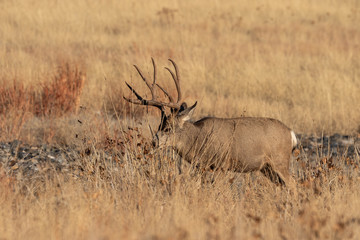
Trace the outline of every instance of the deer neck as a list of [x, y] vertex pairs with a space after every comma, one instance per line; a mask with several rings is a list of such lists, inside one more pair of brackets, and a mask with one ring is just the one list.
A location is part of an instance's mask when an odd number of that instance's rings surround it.
[[177, 151], [180, 156], [184, 157], [188, 160], [187, 158], [192, 158], [192, 152], [194, 152], [193, 149], [196, 144], [195, 144], [200, 133], [200, 129], [192, 123], [190, 122], [185, 122], [181, 130], [176, 138], [175, 146], [175, 150]]

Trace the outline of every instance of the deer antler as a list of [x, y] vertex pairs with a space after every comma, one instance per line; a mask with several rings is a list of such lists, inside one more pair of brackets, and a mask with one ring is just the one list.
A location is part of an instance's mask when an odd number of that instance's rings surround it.
[[[181, 102], [181, 92], [179, 79], [179, 75], [178, 71], [177, 66], [173, 60], [169, 59], [169, 60], [173, 65], [175, 69], [175, 75], [169, 68], [165, 67], [171, 75], [175, 83], [178, 94], [178, 99], [176, 103], [172, 96], [168, 94], [166, 90], [158, 84], [156, 82], [156, 66], [153, 58], [151, 58], [153, 66], [154, 72], [153, 82], [151, 83], [146, 79], [139, 68], [135, 64], [134, 66], [138, 73], [149, 89], [152, 95], [152, 99], [145, 99], [135, 91], [135, 89], [126, 82], [125, 82], [129, 89], [133, 92], [137, 99], [131, 99], [124, 97], [123, 98], [127, 101], [134, 104], [141, 105], [150, 106], [154, 106], [158, 108], [162, 111], [164, 111], [163, 107], [169, 107], [172, 109], [179, 109], [181, 105], [180, 100]], [[158, 101], [155, 92], [155, 85], [168, 97], [169, 101], [168, 103]]]
[[178, 94], [178, 98], [177, 103], [179, 104], [181, 100], [182, 97], [180, 85], [180, 79], [178, 69], [176, 63], [171, 59], [167, 59], [173, 64], [175, 71], [175, 75], [169, 68], [165, 67], [166, 70], [168, 70], [172, 77], [176, 86], [176, 87]]

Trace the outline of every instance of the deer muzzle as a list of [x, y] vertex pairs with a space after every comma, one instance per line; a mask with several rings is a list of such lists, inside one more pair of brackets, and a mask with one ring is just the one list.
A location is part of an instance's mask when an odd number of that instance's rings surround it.
[[152, 142], [152, 146], [155, 148], [159, 147], [159, 139], [157, 134], [153, 136]]

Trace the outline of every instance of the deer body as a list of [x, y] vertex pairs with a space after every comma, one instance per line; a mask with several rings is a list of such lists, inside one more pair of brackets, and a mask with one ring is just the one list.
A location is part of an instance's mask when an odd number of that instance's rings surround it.
[[203, 168], [225, 169], [240, 172], [259, 171], [272, 171], [272, 181], [281, 182], [285, 183], [289, 181], [289, 163], [293, 148], [296, 144], [296, 139], [290, 129], [278, 120], [267, 118], [246, 117], [225, 119], [223, 118], [208, 117], [193, 123], [189, 121], [185, 121], [180, 128], [178, 125], [171, 134], [163, 133], [158, 133], [160, 147], [167, 146], [171, 146], [188, 162], [198, 161]]
[[[191, 117], [195, 108], [197, 103], [190, 107], [185, 103], [181, 103], [181, 92], [177, 67], [174, 62], [170, 60], [175, 69], [175, 74], [168, 68], [166, 68], [170, 73], [175, 83], [178, 94], [178, 98], [177, 102], [160, 86], [155, 82], [156, 76], [156, 69], [154, 61], [152, 61], [154, 68], [154, 79], [152, 84], [147, 81], [136, 65], [135, 67], [139, 74], [150, 90], [152, 95], [152, 100], [147, 100], [141, 97], [131, 86], [127, 84], [130, 89], [138, 99], [132, 99], [124, 98], [129, 102], [140, 105], [149, 105], [157, 107], [161, 110], [161, 123], [153, 141], [154, 147], [173, 147], [179, 155], [189, 162], [197, 161], [197, 165], [204, 169], [208, 168], [229, 170], [239, 172], [260, 171], [275, 183], [279, 183], [283, 185], [293, 185], [292, 180], [289, 174], [289, 165], [292, 152], [297, 143], [294, 132], [277, 119], [255, 117], [225, 118], [207, 117], [195, 122], [191, 122]], [[161, 102], [157, 100], [155, 93], [155, 87], [157, 87], [169, 98], [169, 102]], [[165, 113], [165, 107], [170, 108], [171, 112], [168, 116]]]

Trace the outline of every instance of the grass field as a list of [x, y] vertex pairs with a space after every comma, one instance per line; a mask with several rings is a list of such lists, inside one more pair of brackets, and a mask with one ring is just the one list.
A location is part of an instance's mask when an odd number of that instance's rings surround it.
[[[270, 1], [130, 1], [46, 0], [30, 1], [10, 0], [0, 2], [0, 141], [17, 139], [33, 144], [71, 145], [79, 149], [90, 148], [97, 154], [85, 157], [80, 154], [78, 160], [86, 170], [80, 178], [74, 178], [71, 174], [45, 173], [30, 180], [21, 175], [10, 176], [0, 167], [0, 239], [292, 239], [331, 239], [360, 238], [360, 190], [358, 168], [349, 168], [345, 164], [346, 157], [339, 157], [336, 169], [298, 183], [299, 196], [295, 197], [274, 186], [258, 174], [238, 175], [231, 173], [209, 173], [215, 181], [203, 182], [203, 174], [190, 169], [179, 176], [173, 156], [161, 156], [162, 168], [158, 170], [156, 157], [143, 152], [149, 138], [148, 123], [155, 129], [159, 121], [159, 113], [150, 109], [132, 106], [124, 102], [122, 95], [130, 96], [124, 81], [130, 82], [144, 95], [150, 95], [132, 65], [136, 64], [150, 77], [152, 73], [151, 56], [158, 65], [158, 81], [174, 94], [175, 88], [169, 75], [162, 67], [171, 66], [167, 59], [172, 58], [179, 67], [184, 98], [189, 104], [198, 101], [195, 119], [210, 115], [222, 117], [249, 116], [276, 117], [298, 133], [319, 135], [336, 133], [354, 135], [360, 134], [360, 2], [355, 0], [287, 1], [280, 0]], [[123, 132], [128, 126], [139, 127], [138, 131], [130, 132], [142, 140], [138, 146], [128, 142], [125, 147], [133, 152], [117, 167], [98, 168], [107, 164], [101, 156], [113, 146], [106, 140], [124, 138]], [[359, 156], [351, 157], [359, 163]], [[111, 151], [123, 151], [114, 147]]]

